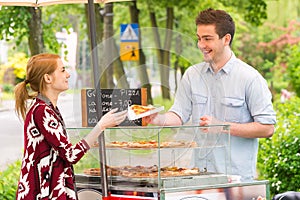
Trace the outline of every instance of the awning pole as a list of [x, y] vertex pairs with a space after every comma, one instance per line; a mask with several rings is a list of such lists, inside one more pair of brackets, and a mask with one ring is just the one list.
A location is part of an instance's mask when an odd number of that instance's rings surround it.
[[[96, 26], [95, 15], [94, 0], [88, 0], [88, 12], [90, 28], [90, 35], [91, 47], [92, 61], [94, 81], [94, 85], [96, 96], [97, 101], [96, 105], [98, 121], [102, 116], [101, 96], [100, 93], [101, 89], [100, 84], [100, 78], [98, 58], [98, 52], [96, 38]], [[105, 142], [104, 133], [102, 132], [99, 137], [98, 139], [99, 145], [99, 150], [101, 178], [101, 186], [102, 196], [104, 200], [108, 195], [108, 183], [106, 171], [106, 163]]]

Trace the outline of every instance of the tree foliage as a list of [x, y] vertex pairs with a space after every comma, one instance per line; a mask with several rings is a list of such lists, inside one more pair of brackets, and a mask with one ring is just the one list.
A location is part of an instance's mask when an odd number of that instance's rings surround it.
[[295, 92], [298, 97], [300, 97], [300, 43], [297, 45], [295, 45], [291, 47], [289, 57], [288, 55], [287, 62], [287, 70], [288, 76], [290, 80], [291, 85]]
[[300, 152], [300, 128], [299, 124], [300, 118], [300, 100], [297, 96], [284, 103], [276, 102], [275, 107], [277, 111], [277, 118], [276, 133], [270, 138], [264, 139], [260, 139], [260, 150], [258, 156], [258, 170], [261, 179], [266, 179], [270, 181], [270, 190], [273, 195], [287, 191], [300, 191]]
[[[16, 6], [5, 6], [1, 7], [0, 12], [0, 30], [1, 34], [0, 36], [0, 40], [13, 40], [18, 47], [22, 42], [27, 41], [28, 44], [32, 36], [34, 37], [35, 29], [38, 31], [39, 27], [30, 27], [31, 24], [30, 19], [36, 20], [32, 17], [34, 17], [34, 12], [30, 12], [33, 10], [40, 11], [42, 16], [41, 26], [42, 30], [42, 41], [37, 41], [33, 38], [31, 39], [37, 42], [32, 45], [42, 45], [38, 43], [42, 43], [45, 47], [44, 51], [50, 51], [48, 52], [58, 53], [61, 47], [57, 40], [56, 35], [57, 32], [64, 30], [68, 31], [70, 27], [74, 27], [71, 21], [72, 17], [73, 16], [79, 13], [82, 15], [83, 11], [83, 6], [75, 5], [54, 5], [56, 6], [51, 6], [39, 8], [24, 7]], [[83, 18], [73, 17], [74, 18], [79, 20]], [[65, 12], [67, 10], [73, 13]], [[32, 46], [33, 49], [38, 47]], [[33, 52], [35, 50], [30, 50]]]
[[27, 22], [31, 17], [30, 13], [28, 12], [28, 8], [24, 7], [5, 7], [5, 6], [0, 9], [0, 19], [1, 17], [0, 24], [0, 32], [1, 32], [0, 36], [0, 40], [5, 40], [7, 41], [13, 39], [15, 42], [17, 46], [22, 42], [24, 37], [28, 36], [29, 31], [28, 27]]
[[246, 21], [256, 26], [262, 25], [263, 22], [266, 18], [267, 20], [267, 5], [265, 1], [266, 0], [237, 0], [233, 1], [229, 0], [220, 0], [220, 2], [222, 2], [225, 7], [232, 7], [236, 9], [237, 9], [237, 11], [241, 13], [241, 14], [245, 20]]

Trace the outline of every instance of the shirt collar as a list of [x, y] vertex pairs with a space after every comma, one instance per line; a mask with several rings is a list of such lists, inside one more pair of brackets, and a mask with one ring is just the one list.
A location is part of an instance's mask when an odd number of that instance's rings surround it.
[[40, 101], [44, 101], [50, 108], [52, 108], [61, 122], [63, 126], [64, 128], [65, 126], [65, 124], [63, 119], [58, 108], [56, 107], [54, 107], [54, 106], [51, 102], [48, 97], [44, 96], [40, 93], [39, 93], [36, 98], [42, 100]]
[[48, 97], [44, 96], [40, 93], [37, 95], [37, 98], [43, 101], [49, 106], [53, 107], [53, 105], [49, 99]]
[[227, 74], [233, 69], [234, 65], [234, 63], [235, 63], [237, 59], [234, 53], [232, 52], [231, 58], [229, 60], [222, 68], [221, 70], [222, 70]]

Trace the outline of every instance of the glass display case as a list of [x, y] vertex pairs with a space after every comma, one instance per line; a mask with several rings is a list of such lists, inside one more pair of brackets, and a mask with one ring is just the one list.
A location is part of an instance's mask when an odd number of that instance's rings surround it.
[[[232, 199], [232, 195], [241, 195], [244, 197], [238, 199], [255, 199], [259, 197], [267, 198], [269, 191], [268, 181], [256, 181], [249, 183], [241, 183], [238, 176], [231, 174], [230, 151], [230, 134], [228, 125], [212, 125], [203, 127], [197, 126], [168, 126], [164, 127], [152, 126], [141, 126], [119, 127], [110, 128], [106, 129], [99, 139], [99, 143], [95, 143], [89, 152], [79, 163], [75, 165], [76, 180], [79, 193], [79, 198], [85, 192], [84, 196], [95, 195], [98, 197], [88, 199], [99, 199], [103, 196], [107, 199], [115, 200], [120, 199], [179, 199], [220, 199]], [[75, 128], [68, 131], [75, 138], [81, 138], [91, 129], [87, 128]]]

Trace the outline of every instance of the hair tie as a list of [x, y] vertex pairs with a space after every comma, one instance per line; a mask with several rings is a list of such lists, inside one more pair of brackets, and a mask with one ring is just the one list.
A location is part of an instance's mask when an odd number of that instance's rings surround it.
[[23, 81], [27, 84], [29, 83], [29, 80], [28, 81], [27, 79]]

